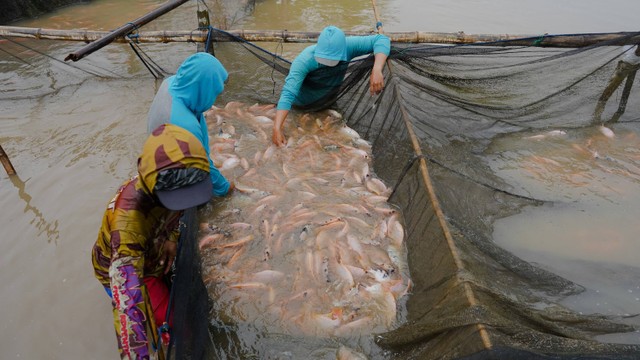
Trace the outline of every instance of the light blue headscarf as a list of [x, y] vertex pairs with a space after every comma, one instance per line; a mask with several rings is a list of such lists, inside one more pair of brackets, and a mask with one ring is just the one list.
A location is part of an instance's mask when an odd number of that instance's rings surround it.
[[219, 60], [210, 54], [202, 52], [198, 52], [188, 57], [179, 68], [175, 76], [172, 77], [169, 84], [169, 91], [172, 97], [173, 101], [170, 123], [180, 125], [184, 122], [190, 120], [194, 120], [197, 122], [201, 118], [203, 113], [213, 105], [217, 97], [224, 90], [224, 83], [228, 77], [228, 73]]
[[168, 79], [169, 85], [168, 91], [172, 98], [171, 111], [169, 123], [177, 125], [187, 130], [196, 136], [204, 146], [210, 161], [210, 174], [212, 179], [214, 195], [221, 196], [228, 192], [229, 183], [215, 167], [210, 159], [209, 139], [207, 125], [203, 113], [212, 107], [217, 97], [224, 90], [224, 84], [228, 77], [228, 73], [220, 61], [210, 54], [202, 52], [198, 52], [188, 57], [180, 66], [176, 74]]
[[314, 54], [315, 57], [338, 61], [348, 61], [347, 54], [347, 47], [345, 34], [342, 30], [334, 26], [327, 26], [322, 31], [319, 36], [315, 49]]

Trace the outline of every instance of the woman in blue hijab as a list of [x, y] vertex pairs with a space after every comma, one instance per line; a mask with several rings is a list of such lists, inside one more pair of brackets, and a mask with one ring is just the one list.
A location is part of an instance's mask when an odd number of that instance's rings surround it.
[[[374, 63], [370, 78], [370, 91], [371, 95], [380, 93], [385, 85], [382, 71], [390, 51], [390, 40], [386, 35], [354, 36], [346, 37], [342, 30], [334, 26], [327, 26], [321, 33], [316, 44], [306, 48], [296, 57], [292, 63], [278, 102], [272, 137], [273, 144], [284, 145], [286, 141], [283, 131], [285, 120], [292, 106], [305, 106], [320, 100], [329, 94], [342, 83], [348, 62], [357, 57], [372, 53], [374, 54]], [[336, 67], [341, 67], [333, 72], [329, 70]]]
[[214, 165], [211, 159], [207, 126], [204, 116], [204, 112], [211, 108], [219, 94], [223, 91], [225, 83], [228, 77], [228, 73], [220, 61], [210, 54], [202, 52], [198, 52], [188, 57], [178, 69], [176, 74], [164, 80], [151, 105], [148, 117], [148, 132], [150, 133], [159, 126], [166, 123], [177, 125], [191, 132], [202, 144], [207, 153], [209, 159], [211, 180], [213, 185], [213, 196], [224, 196], [233, 189], [234, 185], [225, 178]]

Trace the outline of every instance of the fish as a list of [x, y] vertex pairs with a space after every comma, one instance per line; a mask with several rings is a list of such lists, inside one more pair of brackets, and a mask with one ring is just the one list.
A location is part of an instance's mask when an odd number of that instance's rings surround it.
[[215, 150], [213, 157], [225, 177], [234, 182], [237, 190], [231, 196], [212, 203], [200, 228], [199, 238], [202, 245], [203, 279], [211, 296], [218, 299], [217, 316], [228, 321], [249, 322], [267, 327], [269, 332], [303, 333], [315, 336], [349, 336], [390, 330], [395, 322], [398, 300], [408, 295], [411, 282], [406, 257], [405, 237], [400, 211], [387, 202], [391, 189], [371, 171], [371, 144], [343, 122], [342, 115], [328, 111], [320, 114], [301, 114], [285, 124], [288, 137], [286, 147], [275, 147], [265, 130], [273, 125], [274, 105], [232, 103], [220, 108], [215, 106], [207, 112], [207, 125], [212, 132], [210, 147]]
[[257, 188], [247, 186], [237, 181], [235, 181], [235, 189], [241, 192], [249, 194], [257, 193], [261, 193], [264, 191]]
[[340, 326], [333, 331], [333, 335], [339, 337], [349, 337], [361, 334], [370, 330], [373, 326], [374, 322], [372, 317], [362, 317]]
[[286, 275], [282, 272], [274, 270], [264, 270], [253, 274], [251, 277], [252, 282], [269, 283], [276, 282], [282, 280]]
[[354, 287], [355, 285], [354, 279], [352, 274], [347, 267], [341, 264], [336, 262], [337, 263], [333, 263], [332, 269], [334, 270], [331, 272], [335, 274], [336, 278], [340, 279], [344, 284], [350, 288]]
[[247, 108], [247, 111], [252, 113], [253, 114], [268, 114], [270, 110], [275, 109], [275, 104], [263, 104], [255, 103]]
[[240, 160], [237, 156], [233, 156], [226, 159], [218, 169], [221, 171], [228, 171], [234, 168], [240, 164]]
[[235, 252], [229, 259], [226, 264], [227, 267], [233, 267], [236, 262], [243, 256], [246, 251], [247, 247], [243, 247], [239, 249], [235, 251]]
[[404, 229], [402, 225], [397, 219], [395, 216], [391, 216], [387, 221], [387, 230], [386, 234], [392, 241], [395, 246], [400, 246], [404, 241]]
[[341, 114], [337, 111], [332, 109], [328, 109], [327, 111], [331, 117], [335, 118], [336, 119], [341, 119], [343, 118], [342, 114]]
[[396, 211], [398, 210], [391, 208], [380, 207], [376, 207], [372, 209], [379, 214], [388, 215], [392, 215], [398, 212]]
[[241, 238], [229, 243], [219, 244], [213, 244], [213, 248], [216, 249], [222, 249], [241, 246], [253, 240], [255, 235], [251, 234]]
[[253, 225], [249, 224], [250, 223], [237, 222], [229, 225], [229, 227], [230, 227], [235, 230], [249, 230], [253, 229]]
[[366, 151], [371, 151], [371, 143], [361, 138], [355, 138], [357, 139], [352, 139], [352, 145], [357, 148], [362, 149]]
[[369, 153], [367, 151], [357, 148], [352, 147], [348, 147], [346, 148], [349, 154], [352, 155], [356, 156], [362, 159], [368, 160], [370, 157]]
[[524, 139], [533, 140], [542, 140], [551, 137], [555, 137], [562, 136], [566, 135], [566, 131], [562, 130], [552, 130], [541, 134], [539, 134], [531, 136], [524, 137]]
[[228, 142], [217, 142], [210, 146], [212, 152], [223, 152], [234, 151], [235, 145], [235, 144]]
[[250, 166], [247, 159], [245, 157], [241, 157], [240, 160], [240, 165], [245, 171], [249, 170]]
[[376, 194], [377, 195], [387, 195], [389, 192], [389, 190], [383, 182], [376, 178], [371, 178], [371, 177], [365, 180], [365, 187], [370, 191]]
[[254, 289], [263, 289], [267, 288], [267, 285], [263, 283], [259, 282], [248, 282], [246, 283], [240, 283], [232, 284], [228, 285], [228, 288], [234, 288], [247, 290]]
[[323, 331], [329, 330], [337, 328], [340, 324], [340, 319], [333, 319], [330, 315], [324, 314], [313, 314], [311, 317], [313, 325], [319, 329]]
[[330, 229], [324, 229], [319, 231], [315, 238], [316, 249], [327, 249], [334, 245], [334, 242], [336, 238], [336, 233]]
[[343, 345], [341, 345], [337, 351], [336, 358], [338, 360], [366, 360], [368, 359], [365, 355], [347, 347]]
[[271, 144], [265, 151], [262, 156], [261, 158], [262, 162], [267, 162], [273, 155], [274, 154], [277, 147], [273, 144]]
[[211, 234], [202, 238], [198, 243], [199, 249], [202, 250], [216, 245], [224, 236], [223, 234]]
[[615, 136], [615, 134], [611, 129], [604, 126], [599, 126], [598, 128], [599, 132], [603, 134], [606, 137], [610, 139], [613, 139]]
[[345, 135], [351, 139], [359, 139], [360, 137], [360, 135], [354, 130], [346, 126], [344, 126], [340, 128], [339, 132], [344, 135]]
[[272, 119], [266, 116], [260, 115], [256, 116], [254, 116], [253, 119], [255, 122], [261, 125], [264, 125], [273, 126], [274, 123]]

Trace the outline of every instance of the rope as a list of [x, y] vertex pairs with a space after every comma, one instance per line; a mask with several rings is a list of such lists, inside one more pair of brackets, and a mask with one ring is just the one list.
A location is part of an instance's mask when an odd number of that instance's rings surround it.
[[[0, 35], [0, 39], [1, 38], [20, 46], [36, 53], [42, 56], [44, 56], [50, 59], [74, 69], [79, 70], [88, 74], [102, 78], [108, 78], [108, 76], [91, 71], [75, 66], [74, 66], [69, 63], [60, 60], [54, 57], [30, 47], [23, 44], [15, 41], [8, 37]], [[118, 78], [124, 78], [118, 74], [107, 69], [102, 68], [93, 64], [92, 66], [115, 75]]]
[[130, 22], [127, 22], [125, 25], [129, 24], [133, 26], [133, 29], [130, 31], [137, 31], [139, 28], [139, 26], [134, 23]]
[[211, 29], [227, 36], [238, 42], [240, 42], [250, 46], [258, 50], [271, 56], [275, 56], [277, 59], [285, 62], [291, 64], [291, 61], [290, 61], [279, 56], [263, 48], [256, 45], [251, 42], [233, 34], [218, 28], [211, 27]]
[[279, 41], [276, 47], [272, 62], [271, 81], [272, 79], [273, 85], [272, 94], [275, 95], [276, 87], [276, 81], [274, 75], [276, 69], [275, 65], [276, 57], [280, 57], [277, 54], [279, 49], [281, 55], [283, 51], [283, 40], [280, 41]]
[[[130, 41], [129, 44], [132, 49], [145, 66], [154, 77], [155, 79], [162, 78], [169, 73], [160, 66], [134, 41]], [[129, 37], [129, 35], [126, 36]]]
[[133, 42], [130, 42], [129, 44], [131, 48], [138, 57], [156, 80], [158, 79], [158, 75], [152, 70], [150, 66], [142, 57], [136, 48], [138, 46], [135, 46]]
[[[205, 44], [205, 52], [209, 53], [210, 45], [211, 47], [212, 39], [213, 27], [209, 25], [208, 27], [208, 31], [207, 38]], [[213, 48], [211, 48], [211, 54], [215, 56], [215, 52]]]
[[134, 41], [135, 43], [139, 43], [139, 35], [138, 33], [134, 34], [130, 34], [132, 33], [128, 34], [127, 33], [127, 38], [129, 38], [129, 39]]
[[[127, 38], [134, 40], [137, 44], [139, 41], [139, 35], [138, 31], [139, 27], [135, 24], [131, 22], [129, 22], [124, 25], [126, 25], [128, 24], [133, 26], [133, 28], [127, 35], [126, 34]], [[135, 31], [135, 35], [134, 33]]]
[[35, 66], [25, 60], [14, 54], [13, 54], [10, 52], [1, 48], [0, 47], [0, 51], [1, 51], [9, 55], [26, 64], [32, 67], [34, 67]]

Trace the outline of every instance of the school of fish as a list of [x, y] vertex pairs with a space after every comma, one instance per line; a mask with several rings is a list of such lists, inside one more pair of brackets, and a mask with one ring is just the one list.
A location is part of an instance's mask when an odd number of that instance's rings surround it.
[[397, 323], [398, 311], [411, 288], [401, 214], [387, 200], [391, 190], [371, 172], [371, 145], [343, 123], [341, 114], [332, 110], [289, 118], [286, 124], [287, 145], [279, 148], [271, 143], [275, 105], [246, 104], [231, 102], [222, 108], [214, 106], [206, 115], [210, 136], [211, 155], [215, 165], [237, 187], [231, 196], [214, 200], [213, 205], [205, 210], [198, 237], [204, 281], [213, 302], [212, 318], [227, 324], [245, 323], [265, 332], [321, 337], [342, 337], [359, 336], [392, 329]]

